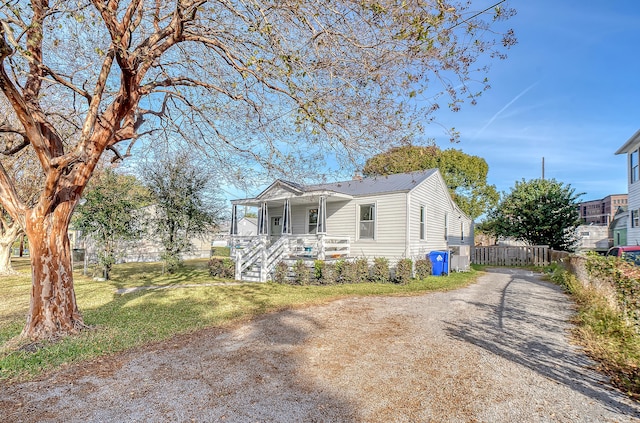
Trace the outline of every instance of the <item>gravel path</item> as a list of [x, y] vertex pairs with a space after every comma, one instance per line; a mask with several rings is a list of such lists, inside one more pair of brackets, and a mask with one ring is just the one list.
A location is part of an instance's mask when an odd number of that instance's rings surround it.
[[0, 387], [0, 421], [9, 422], [371, 422], [640, 422], [640, 406], [610, 388], [602, 376], [593, 370], [594, 364], [567, 341], [571, 305], [561, 290], [527, 271], [504, 269], [491, 271], [470, 287], [454, 291], [411, 297], [346, 298], [327, 305], [271, 314], [228, 330], [215, 329], [79, 366], [72, 366], [39, 381]]

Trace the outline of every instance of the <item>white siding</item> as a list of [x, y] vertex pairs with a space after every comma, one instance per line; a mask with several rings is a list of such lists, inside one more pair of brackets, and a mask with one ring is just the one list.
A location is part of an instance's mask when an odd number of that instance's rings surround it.
[[[377, 257], [386, 257], [392, 263], [405, 256], [406, 208], [406, 193], [398, 193], [380, 194], [373, 196], [365, 196], [354, 199], [350, 205], [350, 217], [346, 215], [345, 219], [353, 228], [353, 236], [351, 246], [351, 256], [365, 257], [371, 260]], [[359, 225], [359, 205], [376, 204], [375, 229], [375, 239], [357, 239], [357, 229]]]
[[[409, 245], [407, 256], [414, 258], [425, 258], [430, 251], [447, 250], [451, 247], [460, 246], [460, 254], [470, 254], [469, 246], [473, 244], [472, 227], [472, 221], [454, 205], [450, 197], [447, 187], [439, 173], [428, 178], [410, 192], [410, 202]], [[420, 240], [420, 207], [425, 206], [426, 214], [426, 239]], [[448, 214], [447, 236], [445, 240], [445, 221]], [[464, 234], [460, 231], [464, 228]]]
[[[632, 183], [631, 180], [629, 156], [627, 153], [627, 164], [628, 198], [628, 205], [629, 215], [627, 223], [627, 245], [635, 245], [640, 244], [640, 227], [632, 227], [632, 210], [640, 210], [640, 180]], [[638, 148], [638, 145], [635, 145], [631, 150]]]

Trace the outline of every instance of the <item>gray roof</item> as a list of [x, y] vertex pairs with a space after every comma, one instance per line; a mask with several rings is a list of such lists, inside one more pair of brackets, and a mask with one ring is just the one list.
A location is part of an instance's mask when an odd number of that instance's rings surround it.
[[402, 192], [408, 192], [414, 188], [423, 181], [435, 173], [438, 169], [428, 169], [428, 170], [399, 174], [395, 174], [386, 176], [364, 177], [361, 179], [357, 179], [345, 181], [304, 186], [304, 191], [308, 192], [313, 191], [332, 191], [353, 196], [369, 195], [379, 193]]

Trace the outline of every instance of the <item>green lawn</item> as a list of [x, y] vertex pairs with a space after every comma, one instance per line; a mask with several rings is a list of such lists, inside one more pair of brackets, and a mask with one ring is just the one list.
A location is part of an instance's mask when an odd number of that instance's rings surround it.
[[[24, 323], [29, 304], [30, 278], [28, 261], [23, 259], [15, 261], [15, 267], [22, 273], [16, 277], [0, 277], [0, 380], [16, 381], [25, 380], [64, 364], [86, 360], [212, 326], [219, 326], [270, 311], [321, 303], [347, 296], [390, 295], [409, 295], [428, 291], [454, 289], [471, 283], [478, 276], [477, 272], [455, 273], [447, 277], [431, 277], [405, 285], [367, 283], [363, 284], [322, 286], [295, 286], [270, 283], [217, 286], [207, 286], [215, 283], [235, 281], [215, 279], [207, 274], [206, 260], [189, 261], [184, 270], [174, 275], [162, 274], [162, 263], [134, 263], [114, 266], [111, 281], [97, 281], [76, 272], [75, 281], [77, 301], [85, 322], [91, 328], [78, 335], [52, 343], [46, 342], [32, 344], [18, 338]], [[155, 287], [163, 289], [148, 289], [120, 295], [116, 290], [135, 287]], [[187, 284], [200, 286], [180, 287]]]

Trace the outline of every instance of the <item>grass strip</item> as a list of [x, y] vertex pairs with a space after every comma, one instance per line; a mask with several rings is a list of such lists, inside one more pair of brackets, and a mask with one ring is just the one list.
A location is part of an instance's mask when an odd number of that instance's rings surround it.
[[574, 275], [563, 268], [559, 267], [554, 270], [551, 277], [553, 281], [563, 285], [574, 298], [578, 307], [574, 320], [576, 326], [574, 330], [574, 341], [582, 346], [587, 354], [599, 363], [599, 370], [609, 376], [613, 384], [636, 400], [640, 400], [640, 336], [633, 327], [626, 323], [622, 314], [614, 309], [604, 295], [595, 288], [581, 284]]
[[[90, 328], [77, 335], [51, 342], [31, 343], [19, 338], [28, 309], [31, 280], [28, 261], [18, 261], [15, 266], [21, 273], [15, 276], [0, 278], [0, 351], [0, 379], [11, 383], [30, 379], [64, 365], [97, 358], [154, 342], [166, 340], [176, 335], [191, 333], [209, 327], [222, 326], [272, 311], [325, 303], [336, 299], [355, 296], [394, 295], [413, 295], [427, 292], [454, 289], [468, 285], [476, 279], [478, 272], [454, 273], [446, 277], [429, 277], [423, 280], [415, 280], [406, 285], [370, 283], [319, 286], [315, 285], [299, 286], [270, 283], [261, 284], [251, 283], [237, 285], [232, 280], [221, 280], [209, 276], [204, 259], [187, 262], [185, 268], [173, 275], [163, 274], [161, 263], [135, 263], [115, 265], [110, 281], [96, 280], [79, 272], [75, 275], [76, 298], [85, 322]], [[166, 289], [143, 289], [120, 295], [116, 290], [136, 287], [161, 287]], [[231, 284], [222, 286], [210, 285], [226, 282]]]

